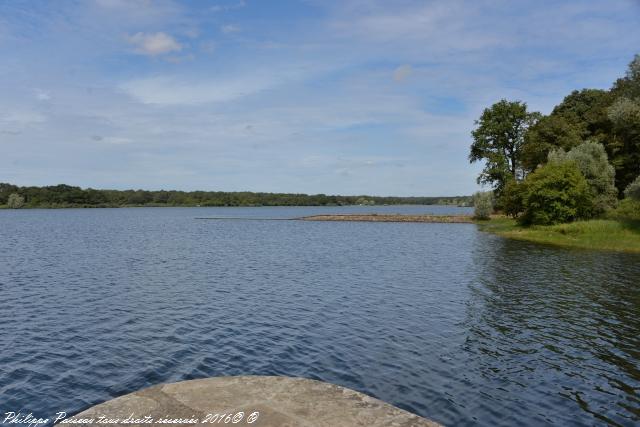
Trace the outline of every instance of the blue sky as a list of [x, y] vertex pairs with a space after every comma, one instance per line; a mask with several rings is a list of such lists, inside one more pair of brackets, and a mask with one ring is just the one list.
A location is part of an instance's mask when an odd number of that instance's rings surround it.
[[26, 185], [72, 184], [84, 187], [287, 192], [392, 195], [467, 195], [479, 188], [474, 181], [481, 165], [468, 165], [469, 134], [482, 109], [501, 98], [525, 100], [531, 109], [548, 113], [569, 91], [586, 87], [608, 88], [623, 72], [635, 53], [640, 53], [640, 3], [636, 0], [584, 1], [526, 1], [292, 0], [167, 1], [139, 0], [28, 1], [0, 0], [0, 181]]

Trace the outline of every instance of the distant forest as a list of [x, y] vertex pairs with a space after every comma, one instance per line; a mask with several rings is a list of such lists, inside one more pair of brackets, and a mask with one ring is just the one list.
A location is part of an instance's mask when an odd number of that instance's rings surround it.
[[380, 197], [363, 195], [353, 196], [345, 196], [318, 194], [314, 195], [300, 194], [274, 193], [199, 191], [186, 192], [182, 191], [108, 190], [86, 189], [62, 184], [54, 186], [38, 187], [22, 187], [0, 182], [0, 207], [49, 208], [91, 207], [162, 206], [176, 207], [181, 206], [328, 206], [353, 205], [397, 205], [402, 204], [425, 205], [440, 204], [470, 206], [471, 196], [441, 197]]

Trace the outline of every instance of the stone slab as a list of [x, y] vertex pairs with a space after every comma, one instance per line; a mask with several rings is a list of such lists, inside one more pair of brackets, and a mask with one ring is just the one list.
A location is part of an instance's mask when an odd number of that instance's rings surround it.
[[358, 392], [329, 383], [301, 378], [270, 376], [237, 376], [201, 379], [155, 386], [117, 398], [91, 408], [58, 424], [78, 426], [148, 426], [152, 425], [193, 426], [215, 426], [224, 425], [272, 427], [300, 426], [305, 427], [345, 427], [349, 426], [388, 427], [435, 427], [439, 424], [398, 408], [379, 400]]

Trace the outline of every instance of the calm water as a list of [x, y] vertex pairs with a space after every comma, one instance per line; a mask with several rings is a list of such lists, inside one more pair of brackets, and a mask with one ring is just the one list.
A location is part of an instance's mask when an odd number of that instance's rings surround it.
[[0, 211], [0, 412], [23, 410], [44, 417], [61, 410], [72, 413], [102, 401], [157, 383], [213, 376], [255, 374], [300, 376], [329, 381], [361, 391], [449, 425], [636, 425], [640, 420], [640, 256], [558, 249], [502, 239], [479, 231], [471, 224], [349, 223], [332, 222], [197, 220], [201, 216], [280, 218], [332, 212], [460, 213], [460, 208], [391, 206], [375, 208], [191, 208]]

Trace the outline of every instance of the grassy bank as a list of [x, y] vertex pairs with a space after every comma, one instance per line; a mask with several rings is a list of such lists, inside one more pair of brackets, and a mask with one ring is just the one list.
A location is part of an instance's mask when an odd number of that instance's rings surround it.
[[477, 223], [482, 231], [486, 231], [505, 237], [558, 246], [588, 249], [630, 252], [640, 252], [640, 222], [603, 219], [585, 221], [549, 226], [539, 226], [523, 227], [518, 225], [514, 219], [501, 217], [485, 221], [478, 221]]

